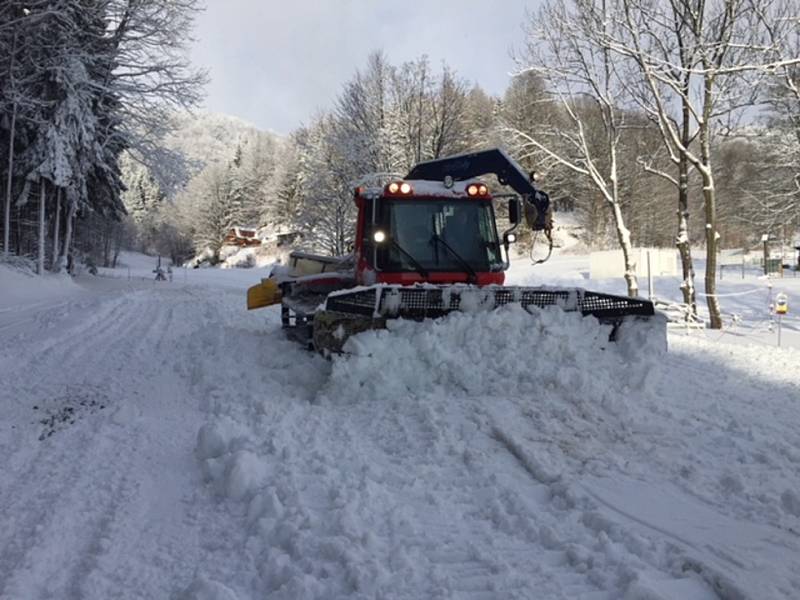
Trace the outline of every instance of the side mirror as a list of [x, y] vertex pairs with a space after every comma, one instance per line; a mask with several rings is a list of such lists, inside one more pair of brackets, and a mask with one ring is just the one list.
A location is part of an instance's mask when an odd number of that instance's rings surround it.
[[508, 213], [509, 211], [509, 220], [512, 225], [516, 225], [520, 222], [521, 212], [521, 207], [519, 198], [513, 198], [509, 200]]

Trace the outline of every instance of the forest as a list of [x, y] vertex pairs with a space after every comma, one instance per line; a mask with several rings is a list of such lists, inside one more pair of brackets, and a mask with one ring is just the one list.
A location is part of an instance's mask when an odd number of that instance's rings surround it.
[[207, 76], [185, 57], [193, 19], [202, 6], [195, 0], [5, 0], [0, 7], [0, 156], [2, 247], [4, 260], [32, 259], [40, 272], [64, 270], [78, 261], [88, 265], [112, 264], [123, 247], [169, 256], [177, 264], [202, 254], [212, 263], [218, 260], [224, 236], [234, 225], [295, 233], [306, 250], [336, 255], [348, 252], [355, 213], [352, 190], [371, 174], [404, 174], [419, 161], [496, 146], [503, 147], [537, 178], [559, 212], [570, 212], [579, 223], [586, 249], [621, 248], [626, 259], [620, 271], [632, 296], [639, 292], [630, 250], [636, 246], [677, 247], [682, 258], [684, 303], [696, 307], [692, 248], [706, 251], [705, 289], [712, 327], [722, 326], [714, 283], [716, 257], [721, 248], [752, 248], [767, 234], [792, 242], [800, 226], [800, 6], [789, 0], [545, 0], [524, 24], [525, 43], [514, 51], [515, 74], [503, 95], [491, 95], [444, 64], [431, 65], [422, 47], [418, 60], [393, 65], [388, 48], [365, 55], [332, 104], [284, 137], [261, 131], [235, 119], [196, 114]]

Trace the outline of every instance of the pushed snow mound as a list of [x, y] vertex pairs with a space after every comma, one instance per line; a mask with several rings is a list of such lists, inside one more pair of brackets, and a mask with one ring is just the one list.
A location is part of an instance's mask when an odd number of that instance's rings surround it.
[[527, 311], [519, 305], [510, 305], [488, 312], [466, 313], [457, 312], [439, 320], [422, 322], [398, 320], [387, 322], [387, 329], [364, 332], [350, 338], [345, 346], [348, 356], [335, 359], [328, 393], [328, 397], [354, 401], [459, 389], [467, 395], [536, 395], [546, 389], [559, 388], [575, 396], [586, 398], [605, 395], [627, 385], [640, 386], [651, 365], [665, 350], [663, 327], [659, 320], [624, 323], [618, 342], [608, 342], [611, 326], [599, 323], [597, 319], [551, 307]]
[[388, 330], [367, 332], [348, 339], [348, 354], [328, 363], [275, 338], [262, 354], [247, 348], [201, 371], [209, 379], [208, 422], [199, 431], [195, 450], [208, 490], [226, 501], [243, 528], [218, 546], [226, 556], [243, 556], [234, 570], [210, 569], [185, 592], [191, 599], [225, 593], [212, 584], [218, 581], [240, 597], [316, 600], [363, 598], [629, 598], [796, 598], [800, 587], [789, 557], [798, 555], [796, 480], [798, 435], [795, 387], [740, 376], [748, 371], [732, 368], [728, 349], [710, 351], [712, 344], [678, 341], [665, 356], [659, 321], [626, 323], [616, 344], [608, 341], [609, 326], [554, 308], [529, 312], [511, 304], [491, 312], [455, 313], [435, 322], [390, 322]]
[[35, 274], [29, 260], [13, 257], [7, 262], [0, 262], [0, 308], [16, 307], [29, 308], [35, 303], [52, 300], [61, 300], [70, 295], [79, 292], [81, 288], [75, 284], [70, 276], [64, 273], [56, 274], [47, 272], [41, 276]]

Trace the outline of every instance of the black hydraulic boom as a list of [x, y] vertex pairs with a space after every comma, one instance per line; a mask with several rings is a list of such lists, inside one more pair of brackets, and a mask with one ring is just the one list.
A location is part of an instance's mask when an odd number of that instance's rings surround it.
[[535, 231], [548, 231], [551, 227], [550, 207], [549, 195], [535, 188], [530, 177], [519, 165], [501, 149], [495, 148], [489, 150], [437, 159], [420, 163], [413, 167], [405, 179], [415, 180], [442, 181], [449, 175], [455, 182], [487, 174], [495, 174], [501, 185], [507, 185], [520, 195], [526, 204], [535, 208], [535, 218], [530, 224]]

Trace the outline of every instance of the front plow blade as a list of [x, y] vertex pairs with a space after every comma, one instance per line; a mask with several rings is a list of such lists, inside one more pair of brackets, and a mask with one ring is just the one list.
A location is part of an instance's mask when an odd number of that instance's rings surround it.
[[248, 288], [247, 295], [247, 309], [252, 310], [280, 303], [282, 298], [282, 294], [278, 285], [272, 278], [262, 279], [260, 284]]
[[[469, 312], [492, 309], [506, 304], [519, 303], [525, 308], [532, 306], [540, 308], [556, 306], [567, 312], [579, 312], [585, 316], [593, 316], [603, 323], [612, 325], [609, 340], [617, 341], [620, 334], [628, 337], [628, 332], [636, 331], [639, 337], [644, 330], [662, 339], [666, 348], [666, 321], [655, 311], [653, 303], [645, 299], [601, 293], [578, 288], [512, 287], [493, 286], [480, 288], [469, 286], [440, 286], [428, 285], [410, 286], [376, 285], [333, 293], [327, 297], [324, 311], [318, 313], [314, 321], [314, 345], [320, 350], [339, 352], [349, 336], [366, 329], [382, 327], [387, 319], [401, 318], [416, 320], [442, 317], [454, 311]], [[643, 322], [648, 322], [648, 326], [642, 328]]]

